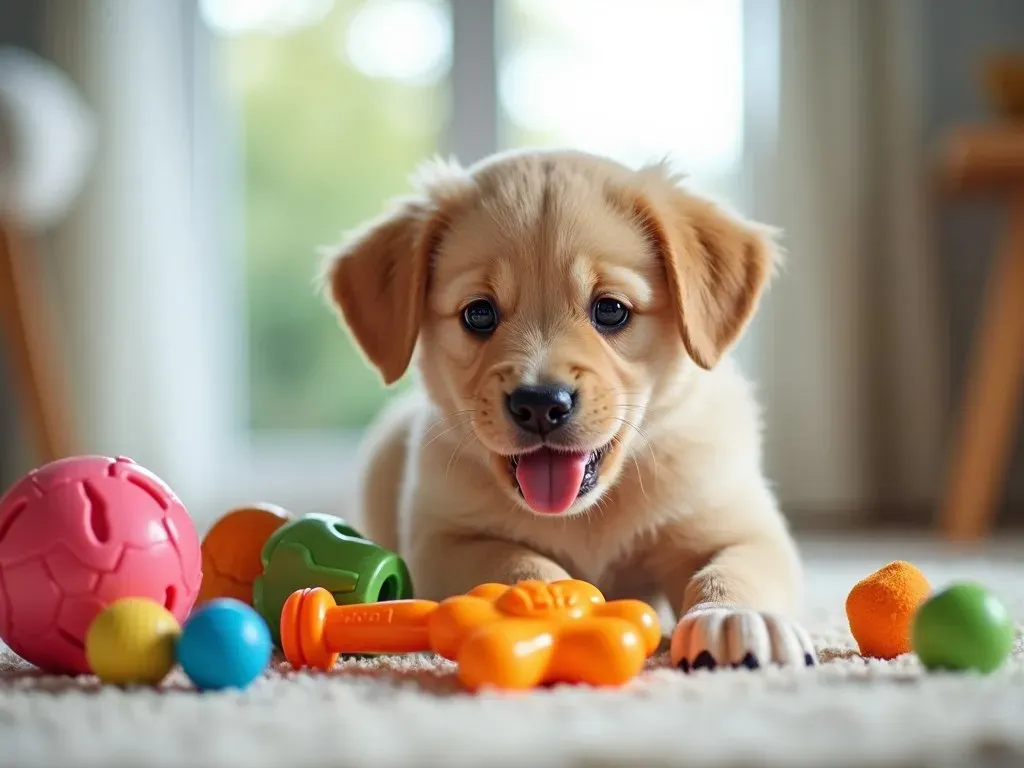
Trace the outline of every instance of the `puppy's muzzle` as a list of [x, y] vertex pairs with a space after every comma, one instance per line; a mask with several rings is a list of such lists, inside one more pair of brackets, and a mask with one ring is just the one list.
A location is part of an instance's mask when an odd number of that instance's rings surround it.
[[568, 424], [576, 413], [577, 393], [565, 385], [548, 383], [539, 385], [517, 387], [506, 399], [506, 409], [510, 419], [514, 425], [524, 432], [543, 437]]

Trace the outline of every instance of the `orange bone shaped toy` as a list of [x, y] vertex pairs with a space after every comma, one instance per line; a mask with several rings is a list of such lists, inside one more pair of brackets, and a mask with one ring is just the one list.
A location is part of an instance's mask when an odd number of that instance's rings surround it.
[[471, 691], [488, 685], [505, 689], [525, 689], [550, 682], [575, 682], [606, 686], [621, 685], [636, 675], [659, 644], [661, 633], [657, 615], [649, 605], [632, 599], [606, 602], [599, 589], [583, 581], [567, 580], [555, 582], [525, 581], [513, 586], [487, 583], [439, 603], [421, 599], [337, 606], [330, 592], [320, 588], [302, 589], [289, 596], [281, 615], [281, 636], [285, 657], [295, 667], [331, 668], [340, 653], [390, 653], [431, 651], [458, 663], [459, 680]]

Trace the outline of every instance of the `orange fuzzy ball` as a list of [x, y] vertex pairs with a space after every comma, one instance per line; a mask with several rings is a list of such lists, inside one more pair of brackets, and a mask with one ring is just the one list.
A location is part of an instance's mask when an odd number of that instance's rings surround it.
[[232, 510], [220, 518], [207, 533], [201, 545], [203, 575], [196, 606], [216, 598], [231, 597], [251, 605], [253, 582], [262, 572], [261, 552], [266, 542], [275, 531], [292, 518], [286, 510], [271, 504], [258, 504]]
[[911, 651], [911, 624], [918, 608], [929, 596], [931, 587], [925, 576], [916, 566], [904, 561], [894, 561], [857, 583], [850, 592], [846, 601], [846, 610], [851, 631], [863, 656], [884, 659], [891, 659]]

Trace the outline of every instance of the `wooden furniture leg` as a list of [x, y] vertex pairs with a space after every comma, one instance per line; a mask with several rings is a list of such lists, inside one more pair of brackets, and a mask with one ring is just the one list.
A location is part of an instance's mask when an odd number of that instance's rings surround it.
[[946, 538], [956, 541], [976, 540], [989, 532], [1007, 469], [1024, 398], [1024, 191], [1018, 191], [1011, 201], [1007, 233], [990, 272], [974, 342], [960, 421], [951, 464], [942, 519]]
[[26, 408], [20, 410], [33, 434], [42, 461], [46, 462], [73, 454], [72, 430], [65, 407], [63, 377], [58, 365], [59, 357], [54, 340], [53, 316], [38, 278], [38, 265], [10, 221], [0, 219], [0, 328], [4, 333], [12, 375], [15, 379], [15, 394], [22, 398]]

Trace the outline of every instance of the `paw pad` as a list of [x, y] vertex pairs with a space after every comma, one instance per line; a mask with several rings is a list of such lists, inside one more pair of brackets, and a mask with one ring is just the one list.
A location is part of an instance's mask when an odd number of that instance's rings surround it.
[[758, 660], [752, 653], [748, 652], [736, 666], [739, 667], [744, 667], [748, 669], [757, 669], [761, 666]]
[[701, 669], [713, 670], [717, 667], [717, 663], [709, 651], [705, 650], [699, 653], [694, 659], [692, 665], [692, 670], [695, 671]]

